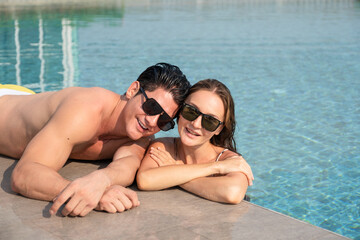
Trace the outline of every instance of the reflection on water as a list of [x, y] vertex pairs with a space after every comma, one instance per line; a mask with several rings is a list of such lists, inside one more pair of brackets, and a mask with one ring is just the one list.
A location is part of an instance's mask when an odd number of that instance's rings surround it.
[[[360, 143], [359, 77], [360, 73], [360, 1], [339, 0], [187, 0], [81, 1], [71, 4], [69, 0], [48, 2], [44, 0], [37, 0], [41, 5], [11, 7], [0, 4], [0, 83], [23, 84], [38, 92], [61, 89], [68, 86], [101, 86], [121, 94], [146, 66], [163, 61], [179, 65], [192, 83], [205, 78], [217, 78], [229, 86], [236, 102], [237, 127], [236, 138], [238, 149], [252, 165], [256, 180], [248, 192], [252, 202], [353, 238], [359, 237], [360, 173], [359, 169]], [[177, 135], [175, 130], [157, 136]]]
[[[71, 20], [66, 18], [58, 19], [52, 21], [51, 25], [57, 24], [60, 25], [61, 31], [59, 35], [59, 28], [48, 28], [47, 23], [40, 15], [39, 18], [31, 20], [33, 25], [31, 28], [25, 27], [26, 21], [17, 18], [8, 22], [13, 22], [13, 29], [6, 28], [7, 32], [0, 32], [3, 37], [2, 45], [8, 56], [5, 62], [1, 63], [6, 66], [4, 71], [1, 71], [1, 79], [9, 79], [12, 75], [16, 74], [16, 84], [26, 86], [30, 88], [34, 88], [41, 92], [51, 89], [52, 82], [59, 82], [60, 78], [63, 78], [63, 87], [74, 86], [74, 80], [76, 81], [76, 73], [74, 67], [76, 63], [76, 26], [71, 26]], [[44, 31], [50, 38], [44, 43]], [[54, 69], [58, 74], [54, 79]], [[15, 69], [12, 69], [13, 63], [15, 61]], [[37, 75], [38, 81], [33, 78]], [[44, 81], [48, 78], [51, 82]], [[57, 58], [52, 57], [56, 54]], [[56, 88], [60, 87], [55, 84]], [[37, 55], [36, 59], [33, 58]], [[48, 84], [49, 86], [45, 89]]]
[[69, 4], [54, 6], [8, 6], [0, 8], [0, 79], [2, 83], [7, 82], [15, 84], [12, 79], [16, 78], [16, 84], [26, 86], [38, 92], [57, 90], [67, 87], [76, 86], [79, 77], [78, 60], [78, 29], [79, 25], [83, 27], [97, 18], [104, 16], [109, 19], [123, 17], [123, 5], [113, 4], [108, 4], [100, 5], [97, 1], [88, 6], [84, 4], [77, 5]]

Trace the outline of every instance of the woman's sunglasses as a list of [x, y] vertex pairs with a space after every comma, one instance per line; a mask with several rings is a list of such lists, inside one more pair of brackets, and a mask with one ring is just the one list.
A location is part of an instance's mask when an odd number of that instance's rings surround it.
[[175, 124], [172, 118], [165, 112], [161, 106], [156, 100], [152, 98], [148, 98], [143, 88], [141, 87], [140, 86], [140, 90], [143, 95], [144, 95], [146, 100], [145, 101], [142, 105], [142, 108], [144, 112], [148, 115], [152, 116], [160, 114], [159, 118], [158, 119], [157, 124], [160, 129], [164, 131], [169, 131], [167, 130], [173, 129]]
[[193, 121], [199, 117], [201, 114], [202, 118], [201, 123], [202, 127], [208, 131], [212, 132], [214, 131], [223, 123], [214, 117], [206, 114], [204, 114], [201, 112], [196, 108], [186, 103], [184, 103], [182, 107], [181, 114], [185, 119], [189, 121]]

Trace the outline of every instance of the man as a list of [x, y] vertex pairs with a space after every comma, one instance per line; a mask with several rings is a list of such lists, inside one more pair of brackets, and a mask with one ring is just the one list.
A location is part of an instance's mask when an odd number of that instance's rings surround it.
[[[62, 205], [66, 203], [62, 211], [63, 216], [84, 216], [95, 208], [109, 212], [120, 212], [139, 205], [136, 193], [123, 187], [131, 185], [151, 137], [161, 129], [168, 130], [173, 127], [173, 120], [179, 107], [185, 98], [190, 85], [184, 74], [176, 66], [164, 63], [160, 63], [146, 69], [139, 77], [137, 81], [133, 82], [124, 94], [120, 95], [102, 88], [84, 88], [76, 87], [68, 88], [55, 92], [47, 92], [38, 94], [17, 96], [7, 95], [0, 97], [0, 127], [1, 131], [0, 142], [0, 154], [20, 159], [13, 171], [11, 181], [12, 189], [26, 197], [50, 201], [54, 201], [49, 213], [55, 214]], [[71, 182], [58, 174], [58, 170], [64, 166], [68, 158], [74, 159], [93, 160], [113, 158], [112, 162], [105, 168], [98, 170]]]

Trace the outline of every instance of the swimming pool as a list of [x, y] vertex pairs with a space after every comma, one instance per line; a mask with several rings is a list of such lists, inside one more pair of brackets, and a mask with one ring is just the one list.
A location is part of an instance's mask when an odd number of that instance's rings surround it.
[[[238, 148], [252, 166], [256, 180], [248, 192], [252, 202], [355, 239], [360, 239], [360, 170], [359, 166], [360, 150], [360, 1], [340, 0], [296, 0], [189, 1], [165, 1], [108, 1], [104, 3], [93, 1], [89, 4], [48, 4], [11, 8], [0, 1], [0, 83], [22, 84], [38, 92], [56, 90], [71, 86], [101, 86], [122, 94], [129, 84], [148, 66], [158, 62], [168, 62], [179, 66], [192, 83], [205, 78], [217, 78], [229, 86], [236, 102], [237, 126], [236, 140]], [[178, 134], [173, 131], [158, 136]]]

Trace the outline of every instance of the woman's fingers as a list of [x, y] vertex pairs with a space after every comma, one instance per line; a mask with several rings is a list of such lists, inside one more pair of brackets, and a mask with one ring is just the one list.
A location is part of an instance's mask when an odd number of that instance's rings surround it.
[[160, 166], [163, 166], [164, 164], [161, 158], [160, 158], [155, 154], [150, 153], [150, 157]]
[[243, 172], [246, 176], [247, 177], [249, 186], [253, 185], [253, 183], [254, 177], [250, 166], [243, 157], [242, 159], [241, 157], [240, 168], [242, 169], [241, 172]]
[[150, 148], [150, 156], [159, 166], [170, 165], [176, 164], [176, 162], [172, 157], [170, 153], [163, 149], [159, 148]]
[[251, 186], [253, 183], [254, 177], [250, 166], [243, 157], [236, 156], [232, 156], [224, 160], [224, 170], [225, 172], [223, 173], [237, 172], [235, 171], [242, 172], [247, 176], [249, 186]]
[[166, 155], [162, 149], [158, 148], [151, 148], [150, 153], [157, 156], [159, 158], [160, 158], [164, 159], [166, 156]]

